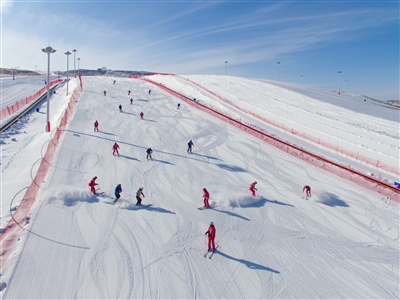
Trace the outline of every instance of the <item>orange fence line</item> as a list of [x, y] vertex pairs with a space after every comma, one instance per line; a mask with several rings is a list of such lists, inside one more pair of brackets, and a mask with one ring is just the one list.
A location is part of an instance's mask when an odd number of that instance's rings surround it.
[[0, 268], [2, 268], [6, 260], [13, 248], [27, 219], [28, 214], [34, 202], [52, 162], [61, 137], [76, 106], [76, 101], [80, 96], [83, 90], [81, 85], [76, 88], [72, 95], [61, 119], [61, 121], [48, 145], [46, 152], [43, 157], [40, 164], [36, 175], [33, 181], [28, 188], [20, 204], [0, 236], [0, 246], [1, 251], [0, 256]]

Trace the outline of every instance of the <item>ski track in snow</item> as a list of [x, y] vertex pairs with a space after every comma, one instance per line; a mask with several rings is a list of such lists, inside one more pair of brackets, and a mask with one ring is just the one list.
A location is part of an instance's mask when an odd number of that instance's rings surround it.
[[[16, 252], [3, 270], [2, 279], [6, 284], [1, 296], [8, 299], [20, 298], [177, 299], [266, 299], [270, 298], [289, 299], [399, 298], [398, 249], [399, 233], [398, 204], [304, 163], [214, 118], [183, 103], [179, 110], [175, 107], [179, 100], [141, 80], [117, 78], [117, 85], [112, 85], [113, 77], [84, 77], [84, 90], [49, 173], [31, 212], [31, 222], [25, 227], [33, 232], [24, 231]], [[233, 78], [229, 80], [211, 76], [195, 76], [193, 81], [210, 81], [224, 97], [232, 96], [243, 97], [251, 81], [244, 88]], [[207, 247], [204, 234], [211, 220], [216, 224], [218, 249], [210, 260], [202, 257]], [[154, 77], [166, 85], [186, 93], [199, 93], [190, 84], [185, 91], [177, 78]], [[96, 174], [102, 195], [92, 196], [88, 190], [87, 182]], [[209, 189], [213, 209], [197, 210], [203, 204], [202, 187]], [[301, 188], [310, 181], [313, 188], [313, 195], [309, 200], [301, 199]], [[135, 193], [142, 185], [144, 189], [143, 203], [153, 205], [136, 207]], [[117, 183], [122, 183], [122, 198], [113, 205], [114, 189]], [[257, 197], [249, 197], [248, 184], [254, 180], [258, 181]], [[112, 146], [115, 141], [120, 145], [120, 156], [112, 156]], [[150, 146], [154, 151], [152, 161], [147, 161], [145, 151]], [[192, 138], [194, 142], [193, 154], [186, 153], [187, 143]], [[215, 105], [236, 115], [236, 111], [215, 101]], [[259, 103], [247, 108], [260, 113], [263, 106]], [[135, 96], [134, 105], [129, 105], [128, 89]], [[94, 120], [100, 121], [99, 132], [93, 133]], [[291, 113], [299, 107], [289, 104], [286, 111]], [[270, 87], [278, 99], [283, 92]], [[347, 145], [347, 139], [338, 134], [338, 139]], [[123, 105], [124, 113], [118, 113], [118, 104]], [[141, 111], [145, 114], [144, 120], [138, 119]], [[259, 83], [254, 83], [253, 90], [258, 91]], [[194, 94], [200, 101], [211, 102]], [[21, 150], [14, 160], [25, 153]], [[105, 88], [108, 96], [102, 96]]]

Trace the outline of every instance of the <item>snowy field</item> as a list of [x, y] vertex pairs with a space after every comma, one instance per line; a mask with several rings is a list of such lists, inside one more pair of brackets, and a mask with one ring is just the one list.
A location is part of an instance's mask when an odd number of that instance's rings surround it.
[[[302, 162], [219, 120], [184, 103], [177, 109], [178, 100], [143, 80], [102, 77], [83, 77], [84, 90], [49, 173], [38, 196], [17, 246], [1, 271], [1, 294], [4, 299], [84, 299], [289, 299], [399, 299], [399, 208], [397, 203]], [[317, 100], [312, 97], [315, 91], [304, 87], [301, 92], [257, 80], [223, 76], [185, 76], [249, 111], [271, 119], [295, 126], [367, 156], [383, 158], [386, 163], [398, 166], [399, 130], [398, 111], [386, 106], [366, 104], [355, 96], [335, 106], [327, 98], [338, 97], [326, 92]], [[45, 114], [32, 112], [1, 137], [2, 153], [2, 229], [10, 218], [10, 205], [13, 210], [24, 194], [17, 192], [30, 184], [32, 171], [43, 153], [50, 135], [44, 132]], [[151, 76], [150, 78], [225, 113], [336, 161], [348, 163], [365, 172], [377, 172], [364, 164], [348, 159], [273, 128], [220, 101], [181, 79], [171, 76]], [[204, 233], [212, 220], [216, 226], [218, 250], [211, 259], [202, 257], [207, 249]], [[65, 85], [52, 98], [52, 124], [56, 123], [69, 98], [65, 96]], [[202, 204], [202, 190], [205, 186], [209, 191], [213, 209], [197, 210]], [[96, 174], [102, 195], [90, 195], [87, 184]], [[144, 186], [144, 203], [152, 206], [135, 207], [135, 191]], [[113, 205], [113, 190], [118, 183], [122, 183], [122, 198]], [[311, 185], [313, 196], [308, 200], [302, 198], [302, 186]], [[256, 179], [258, 183], [257, 197], [251, 197], [247, 187]], [[194, 143], [193, 155], [186, 154], [186, 144], [191, 138]], [[112, 156], [112, 146], [116, 141], [120, 146], [120, 156]], [[149, 147], [154, 149], [153, 161], [147, 161], [145, 150]], [[393, 174], [381, 174], [389, 181], [398, 180]], [[99, 132], [93, 132], [94, 120], [100, 121]], [[123, 114], [118, 111], [118, 104], [123, 105]], [[139, 118], [139, 112], [144, 112], [144, 121]], [[41, 112], [46, 112], [44, 102]]]
[[[0, 109], [13, 104], [17, 101], [34, 94], [40, 90], [41, 88], [46, 86], [47, 79], [47, 75], [45, 76], [15, 76], [14, 81], [12, 76], [6, 76], [0, 77], [1, 95], [1, 102]], [[58, 78], [57, 76], [50, 76], [50, 81], [54, 80]]]

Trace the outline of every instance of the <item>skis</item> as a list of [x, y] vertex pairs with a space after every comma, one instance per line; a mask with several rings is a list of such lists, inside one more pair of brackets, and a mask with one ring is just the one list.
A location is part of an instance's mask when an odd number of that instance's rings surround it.
[[215, 203], [212, 203], [209, 207], [203, 206], [202, 207], [198, 207], [199, 210], [211, 209], [215, 207]]
[[[208, 251], [204, 254], [204, 258], [207, 258], [207, 256], [210, 260], [217, 249], [218, 249], [219, 245], [217, 245], [216, 249], [213, 251]], [[207, 255], [210, 254], [209, 256]]]
[[211, 209], [213, 207], [209, 206], [211, 207], [202, 206], [204, 207], [198, 207], [199, 210]]

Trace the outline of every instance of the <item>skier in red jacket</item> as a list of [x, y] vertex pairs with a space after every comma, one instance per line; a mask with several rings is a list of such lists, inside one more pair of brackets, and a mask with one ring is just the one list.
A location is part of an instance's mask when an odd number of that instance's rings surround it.
[[144, 117], [144, 113], [142, 111], [140, 114], [140, 119], [143, 119]]
[[209, 235], [208, 236], [208, 251], [212, 251], [214, 252], [216, 248], [215, 246], [215, 242], [214, 242], [216, 234], [216, 230], [213, 222], [211, 222], [209, 227], [205, 234]]
[[204, 202], [204, 206], [205, 208], [209, 208], [210, 207], [209, 202], [209, 193], [206, 188], [203, 188], [203, 194]]
[[306, 193], [306, 197], [311, 197], [311, 190], [310, 186], [306, 185], [303, 187], [303, 192], [305, 191]]
[[104, 96], [108, 95], [107, 94], [106, 90], [103, 91]]
[[113, 146], [113, 155], [115, 155], [115, 153], [119, 156], [118, 148], [119, 149], [120, 148], [118, 144], [115, 142], [115, 144]]
[[96, 183], [97, 177], [96, 175], [95, 178], [94, 176], [90, 182], [89, 182], [88, 186], [90, 186], [91, 190], [92, 193], [95, 194], [96, 194], [96, 191], [95, 186], [99, 184]]
[[255, 193], [256, 189], [257, 190], [255, 186], [257, 183], [255, 180], [253, 183], [252, 182], [249, 188], [250, 192], [251, 190], [252, 196], [256, 196]]
[[97, 132], [100, 130], [98, 128], [99, 124], [97, 120], [96, 120], [94, 124], [94, 132], [98, 131]]

